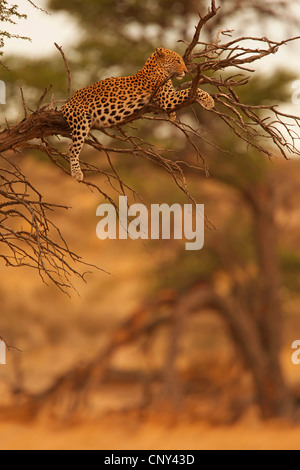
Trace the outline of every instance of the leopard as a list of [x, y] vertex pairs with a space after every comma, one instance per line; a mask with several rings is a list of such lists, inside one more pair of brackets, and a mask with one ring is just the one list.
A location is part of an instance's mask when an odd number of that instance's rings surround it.
[[[141, 115], [141, 111], [150, 103], [158, 106], [162, 111], [166, 112], [171, 121], [177, 120], [176, 107], [188, 100], [191, 94], [191, 88], [177, 90], [172, 83], [173, 78], [182, 79], [188, 72], [184, 59], [178, 53], [159, 46], [150, 56], [143, 67], [132, 76], [107, 78], [80, 89], [62, 106], [61, 111], [71, 130], [72, 139], [69, 149], [69, 156], [72, 176], [78, 181], [82, 181], [84, 176], [80, 166], [79, 156], [91, 129], [102, 129], [116, 127], [128, 122], [128, 118]], [[214, 98], [203, 89], [197, 88], [194, 100], [207, 110], [211, 110], [214, 106]]]

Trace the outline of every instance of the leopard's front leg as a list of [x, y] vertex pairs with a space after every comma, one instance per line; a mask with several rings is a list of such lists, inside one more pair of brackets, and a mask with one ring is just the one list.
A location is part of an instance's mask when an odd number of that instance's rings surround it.
[[[176, 112], [171, 110], [175, 108], [189, 99], [191, 95], [191, 89], [186, 89], [178, 91], [174, 88], [172, 82], [168, 81], [164, 86], [159, 89], [155, 96], [155, 100], [159, 105], [162, 108], [166, 111], [168, 115], [171, 120], [176, 120]], [[204, 108], [209, 110], [214, 107], [214, 101], [212, 97], [206, 92], [198, 88], [195, 101], [200, 104]]]
[[206, 92], [201, 89], [198, 88], [197, 91], [197, 96], [196, 100], [200, 105], [206, 109], [210, 110], [210, 109], [214, 108], [215, 102], [214, 104], [214, 99]]

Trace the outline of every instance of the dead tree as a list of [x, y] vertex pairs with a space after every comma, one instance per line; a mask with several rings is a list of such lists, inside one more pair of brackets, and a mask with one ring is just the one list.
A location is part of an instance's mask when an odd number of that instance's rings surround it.
[[[265, 37], [232, 37], [232, 31], [219, 31], [212, 42], [199, 41], [202, 31], [219, 12], [213, 0], [208, 13], [200, 18], [193, 37], [186, 47], [184, 58], [192, 80], [182, 86], [191, 88], [190, 99], [171, 111], [177, 111], [194, 103], [196, 90], [199, 85], [211, 87], [216, 106], [205, 115], [217, 122], [221, 121], [240, 142], [270, 158], [279, 154], [286, 159], [291, 155], [300, 155], [300, 151], [296, 144], [299, 138], [300, 118], [283, 112], [275, 105], [252, 105], [241, 102], [238, 95], [239, 88], [247, 84], [255, 63], [276, 52], [279, 48], [300, 37], [289, 38], [278, 43]], [[7, 265], [36, 267], [43, 279], [54, 281], [62, 290], [70, 285], [70, 275], [79, 273], [71, 267], [68, 260], [78, 262], [82, 261], [68, 249], [60, 233], [47, 216], [48, 212], [56, 208], [42, 199], [10, 159], [11, 151], [19, 152], [26, 148], [39, 148], [63, 171], [67, 171], [58, 162], [58, 156], [68, 161], [68, 156], [47, 139], [51, 136], [62, 136], [70, 139], [70, 129], [53, 101], [43, 106], [43, 102], [49, 89], [47, 87], [38, 104], [35, 112], [29, 113], [24, 99], [24, 119], [15, 126], [8, 126], [0, 131], [0, 152], [6, 165], [0, 172], [1, 201], [0, 206], [0, 239], [7, 253], [1, 256]], [[211, 288], [203, 292], [199, 291], [193, 294], [197, 308], [210, 306], [221, 312], [226, 319], [243, 352], [245, 359], [253, 370], [263, 414], [267, 416], [286, 414], [290, 408], [291, 402], [282, 379], [278, 361], [279, 342], [277, 334], [270, 339], [270, 325], [280, 317], [276, 294], [278, 287], [278, 280], [272, 252], [263, 250], [267, 242], [274, 252], [273, 238], [272, 215], [268, 210], [269, 194], [248, 194], [259, 226], [259, 249], [261, 253], [262, 290], [266, 300], [266, 309], [261, 316], [262, 330], [266, 335], [265, 341], [259, 339], [253, 319], [243, 313], [235, 298], [223, 299]], [[122, 195], [131, 190], [119, 176], [113, 165], [113, 155], [129, 154], [149, 161], [167, 171], [176, 184], [193, 201], [186, 182], [185, 171], [189, 167], [207, 175], [209, 171], [208, 160], [203, 149], [222, 150], [217, 147], [213, 137], [204, 137], [201, 131], [202, 124], [195, 113], [196, 124], [192, 126], [182, 121], [170, 122], [159, 108], [151, 102], [127, 120], [127, 125], [103, 132], [111, 137], [111, 145], [104, 145], [91, 133], [85, 144], [100, 152], [108, 162], [112, 172], [103, 171], [102, 167], [81, 162], [87, 177], [90, 172], [105, 174], [113, 188]], [[135, 134], [130, 124], [137, 119], [141, 119], [149, 126], [166, 122], [184, 137], [195, 153], [195, 163], [176, 159]], [[11, 228], [11, 220], [26, 221], [31, 228], [25, 232], [19, 228]], [[80, 183], [100, 192], [104, 197], [108, 197], [101, 188], [86, 180]], [[60, 242], [54, 241], [50, 236], [50, 225], [57, 232]], [[84, 373], [86, 381], [97, 361], [97, 357]], [[23, 191], [15, 189], [16, 181], [23, 185]], [[35, 194], [36, 198], [28, 197], [28, 191]], [[78, 382], [75, 375], [67, 380]], [[68, 89], [70, 90], [70, 76], [68, 72]], [[138, 333], [134, 328], [128, 336]], [[268, 278], [272, 270], [274, 276]]]
[[[300, 152], [296, 145], [299, 134], [299, 118], [282, 112], [274, 105], [254, 106], [242, 103], [239, 98], [237, 90], [248, 82], [250, 74], [254, 72], [250, 65], [277, 51], [280, 47], [300, 38], [294, 37], [281, 42], [272, 41], [265, 37], [242, 37], [223, 41], [233, 33], [226, 31], [219, 31], [214, 42], [206, 43], [200, 41], [201, 30], [216, 16], [219, 10], [213, 0], [207, 14], [199, 19], [193, 38], [186, 48], [184, 58], [192, 80], [182, 86], [191, 88], [190, 100], [173, 109], [177, 111], [194, 103], [197, 86], [210, 85], [216, 91], [212, 94], [217, 106], [210, 112], [210, 118], [223, 121], [231, 132], [240, 140], [269, 158], [279, 153], [286, 159], [291, 154], [299, 156]], [[210, 146], [212, 150], [216, 148], [213, 136], [209, 139], [203, 137], [199, 126], [192, 127], [180, 121], [172, 123], [163, 115], [161, 110], [151, 102], [127, 120], [128, 126], [102, 131], [115, 141], [115, 146], [104, 146], [92, 133], [85, 143], [100, 152], [108, 161], [112, 171], [108, 172], [95, 165], [82, 163], [85, 173], [98, 172], [106, 175], [112, 187], [122, 194], [130, 190], [118, 175], [113, 165], [113, 155], [129, 153], [140, 158], [150, 160], [153, 164], [158, 165], [168, 172], [175, 183], [190, 199], [194, 200], [188, 189], [184, 172], [187, 167], [197, 168], [202, 173], [209, 174], [208, 160], [202, 148]], [[42, 106], [50, 87], [48, 87], [40, 98], [36, 111], [29, 114], [22, 90], [22, 95], [25, 118], [19, 123], [2, 129], [0, 133], [0, 152], [14, 151], [19, 152], [26, 148], [37, 148], [46, 154], [63, 171], [67, 171], [58, 162], [58, 156], [68, 161], [68, 156], [59, 149], [50, 144], [47, 138], [53, 136], [71, 137], [68, 125], [54, 102]], [[195, 163], [191, 164], [185, 161], [176, 160], [135, 134], [129, 124], [137, 119], [142, 119], [149, 125], [166, 122], [184, 136], [195, 152]], [[61, 48], [57, 46], [64, 58], [68, 79], [68, 96], [71, 91], [71, 75], [66, 58]], [[101, 188], [86, 180], [82, 184], [99, 191], [104, 197], [108, 198]], [[9, 197], [6, 189], [9, 180], [2, 177], [2, 197]], [[35, 257], [39, 250], [37, 239], [30, 233], [30, 243], [37, 246]], [[226, 69], [237, 71], [225, 77]], [[39, 271], [43, 269], [43, 265], [38, 260]], [[7, 241], [7, 237], [2, 237], [3, 244]], [[210, 71], [210, 78], [204, 73]], [[6, 213], [6, 219], [12, 214]], [[258, 49], [257, 42], [262, 45]], [[0, 208], [5, 207], [1, 202]]]

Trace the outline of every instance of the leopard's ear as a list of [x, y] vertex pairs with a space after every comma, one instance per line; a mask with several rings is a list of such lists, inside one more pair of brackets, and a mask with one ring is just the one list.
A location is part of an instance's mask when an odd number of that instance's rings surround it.
[[159, 58], [160, 56], [161, 58], [165, 56], [164, 49], [162, 48], [156, 48], [155, 51]]

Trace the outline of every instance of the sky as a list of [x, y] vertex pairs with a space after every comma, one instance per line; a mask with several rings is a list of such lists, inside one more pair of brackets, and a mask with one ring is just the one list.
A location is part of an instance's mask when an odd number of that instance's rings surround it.
[[[17, 54], [26, 55], [32, 58], [38, 58], [58, 52], [53, 43], [56, 42], [65, 49], [72, 46], [75, 40], [80, 37], [79, 28], [75, 20], [65, 13], [55, 13], [47, 14], [35, 8], [25, 0], [14, 0], [10, 2], [19, 6], [19, 11], [27, 15], [28, 19], [19, 20], [17, 25], [12, 25], [6, 24], [5, 29], [10, 32], [23, 36], [30, 37], [32, 41], [23, 41], [19, 39], [11, 39], [7, 41], [4, 50], [4, 54]], [[42, 8], [46, 8], [46, 0], [37, 0], [36, 4]]]

